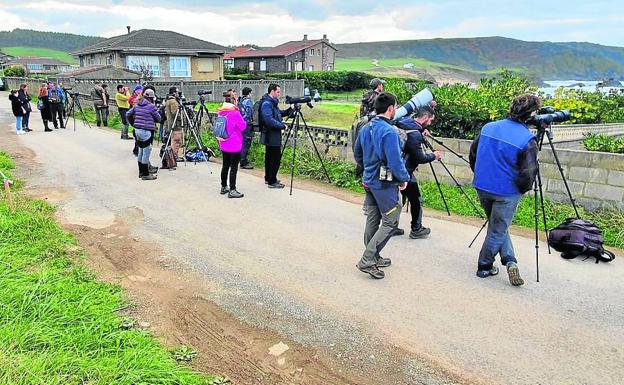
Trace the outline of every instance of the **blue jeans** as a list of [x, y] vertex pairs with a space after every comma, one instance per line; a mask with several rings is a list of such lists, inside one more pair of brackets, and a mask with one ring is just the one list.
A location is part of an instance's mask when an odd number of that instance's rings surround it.
[[18, 132], [22, 130], [22, 121], [23, 117], [21, 116], [16, 116], [16, 131]]
[[500, 254], [502, 264], [505, 265], [509, 262], [517, 262], [515, 254], [508, 230], [515, 215], [521, 195], [511, 196], [499, 196], [481, 190], [477, 190], [478, 195], [481, 205], [485, 211], [489, 220], [486, 238], [483, 244], [479, 255], [478, 270], [489, 270], [492, 268], [496, 255]]
[[139, 147], [138, 154], [138, 162], [142, 163], [143, 164], [149, 164], [150, 155], [151, 153], [152, 147], [150, 144], [148, 147], [142, 148]]

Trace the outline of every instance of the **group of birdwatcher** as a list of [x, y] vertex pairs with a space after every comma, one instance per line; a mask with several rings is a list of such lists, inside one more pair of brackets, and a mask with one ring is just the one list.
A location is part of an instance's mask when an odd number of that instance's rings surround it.
[[[411, 220], [410, 239], [427, 238], [432, 231], [422, 224], [422, 197], [415, 174], [419, 165], [439, 161], [442, 154], [438, 151], [427, 152], [424, 148], [431, 133], [427, 129], [435, 118], [435, 100], [421, 106], [410, 114], [394, 120], [398, 102], [395, 96], [384, 91], [385, 81], [375, 78], [370, 82], [371, 90], [363, 95], [359, 114], [368, 121], [359, 131], [354, 146], [355, 158], [365, 191], [364, 208], [366, 223], [364, 234], [365, 250], [356, 268], [376, 279], [385, 278], [384, 268], [391, 266], [391, 260], [380, 255], [391, 236], [402, 236], [406, 232], [398, 226], [402, 205], [409, 201]], [[484, 278], [499, 274], [494, 262], [497, 254], [506, 267], [510, 283], [516, 287], [523, 284], [508, 229], [514, 216], [520, 199], [533, 185], [537, 171], [537, 142], [526, 124], [541, 106], [541, 99], [532, 95], [523, 95], [512, 100], [507, 118], [486, 124], [472, 144], [469, 157], [479, 201], [489, 219], [487, 235], [479, 254], [476, 276]], [[282, 155], [282, 132], [286, 127], [283, 119], [292, 115], [292, 108], [279, 109], [280, 87], [276, 84], [270, 84], [265, 94], [254, 104], [250, 87], [243, 88], [241, 97], [234, 88], [223, 93], [223, 102], [217, 111], [218, 118], [223, 122], [225, 134], [217, 137], [222, 159], [220, 194], [233, 198], [244, 198], [237, 185], [237, 168], [252, 169], [249, 158], [255, 126], [259, 127], [261, 144], [265, 146], [264, 181], [269, 189], [283, 189], [284, 185], [277, 177]], [[180, 153], [184, 120], [175, 118], [182, 107], [181, 94], [177, 87], [172, 87], [160, 105], [156, 106], [156, 96], [154, 87], [137, 85], [132, 89], [120, 84], [115, 95], [115, 100], [123, 126], [120, 139], [129, 141], [129, 124], [134, 128], [134, 154], [137, 158], [138, 173], [140, 180], [156, 180], [158, 169], [149, 163], [157, 125], [161, 124], [164, 149], [172, 157], [165, 168], [174, 169], [175, 162], [183, 160]], [[67, 113], [67, 95], [61, 84], [43, 83], [39, 89], [37, 107], [40, 111], [46, 132], [52, 132], [49, 123], [56, 129], [63, 128]], [[31, 98], [26, 84], [22, 84], [19, 90], [11, 90], [9, 97], [16, 120], [16, 134], [21, 135], [30, 131]], [[97, 126], [108, 126], [109, 94], [107, 84], [96, 83], [91, 93]]]

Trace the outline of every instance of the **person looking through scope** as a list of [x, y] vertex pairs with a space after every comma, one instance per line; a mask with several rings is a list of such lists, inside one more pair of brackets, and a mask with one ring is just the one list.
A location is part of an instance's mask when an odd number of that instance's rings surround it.
[[[137, 160], [139, 171], [139, 177], [143, 180], [154, 180], [158, 177], [151, 172], [149, 161], [156, 124], [161, 121], [161, 117], [154, 103], [155, 97], [155, 92], [151, 89], [146, 89], [141, 97], [132, 108], [128, 111], [127, 116], [132, 123], [138, 148], [138, 155]], [[157, 168], [152, 172], [155, 174]]]
[[379, 268], [391, 266], [391, 259], [381, 257], [380, 253], [398, 225], [402, 206], [399, 197], [399, 190], [406, 189], [410, 176], [401, 157], [400, 138], [393, 126], [393, 119], [397, 106], [397, 101], [394, 95], [387, 93], [382, 93], [376, 98], [375, 105], [376, 117], [363, 126], [356, 140], [354, 155], [356, 161], [363, 169], [362, 181], [366, 192], [364, 207], [366, 215], [366, 225], [364, 237], [365, 250], [361, 259], [355, 266], [361, 271], [377, 279], [381, 279], [386, 276]]
[[260, 139], [261, 143], [265, 146], [265, 182], [269, 188], [274, 188], [281, 189], [285, 187], [276, 177], [280, 167], [281, 159], [282, 130], [286, 127], [282, 121], [282, 117], [289, 116], [292, 112], [292, 107], [285, 110], [280, 110], [278, 106], [281, 93], [281, 87], [273, 83], [268, 86], [267, 93], [262, 97], [260, 106], [259, 117], [259, 125], [261, 134]]
[[536, 138], [529, 130], [527, 124], [540, 108], [541, 100], [535, 95], [521, 95], [512, 101], [507, 118], [484, 125], [479, 136], [472, 143], [469, 156], [470, 166], [474, 173], [473, 185], [477, 190], [479, 200], [489, 220], [487, 234], [479, 254], [476, 276], [484, 278], [498, 274], [498, 269], [494, 264], [496, 255], [500, 253], [501, 263], [506, 266], [510, 283], [515, 287], [525, 284], [520, 274], [508, 229], [515, 215], [521, 196], [532, 188], [537, 174], [538, 166], [537, 162], [538, 146]]
[[405, 189], [401, 191], [403, 198], [403, 204], [406, 200], [410, 203], [411, 225], [411, 230], [408, 238], [414, 239], [425, 238], [430, 234], [431, 230], [422, 226], [422, 199], [419, 187], [414, 174], [420, 164], [430, 163], [441, 158], [441, 154], [439, 150], [429, 154], [425, 153], [423, 149], [425, 137], [431, 135], [426, 128], [431, 125], [435, 117], [435, 113], [433, 109], [429, 104], [418, 109], [413, 116], [405, 116], [396, 122], [396, 126], [401, 129], [406, 137], [403, 151], [404, 155], [406, 169], [410, 175], [410, 180]]
[[165, 122], [163, 142], [167, 144], [167, 140], [171, 134], [170, 144], [173, 154], [177, 161], [182, 161], [183, 159], [179, 157], [179, 152], [182, 142], [182, 134], [184, 119], [180, 116], [176, 119], [180, 106], [179, 101], [180, 93], [177, 87], [174, 86], [169, 88], [168, 94], [165, 98], [164, 104]]

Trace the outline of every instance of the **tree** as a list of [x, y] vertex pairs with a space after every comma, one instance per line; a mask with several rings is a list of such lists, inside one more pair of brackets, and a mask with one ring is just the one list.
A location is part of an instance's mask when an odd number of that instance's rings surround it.
[[5, 76], [19, 77], [23, 77], [27, 74], [23, 66], [13, 65], [6, 68], [5, 68], [4, 72]]

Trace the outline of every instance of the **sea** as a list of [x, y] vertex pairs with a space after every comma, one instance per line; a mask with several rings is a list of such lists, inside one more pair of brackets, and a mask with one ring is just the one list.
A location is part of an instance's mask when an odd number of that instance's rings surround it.
[[[586, 91], [593, 92], [597, 90], [596, 85], [601, 81], [591, 80], [590, 81], [584, 80], [548, 80], [544, 81], [545, 87], [541, 87], [538, 89], [548, 95], [554, 95], [555, 90], [560, 87], [567, 87]], [[623, 84], [621, 87], [602, 87], [598, 89], [607, 94], [612, 89], [620, 90], [624, 90], [624, 82], [620, 82]], [[571, 85], [583, 83], [583, 86], [578, 86], [570, 87]]]

